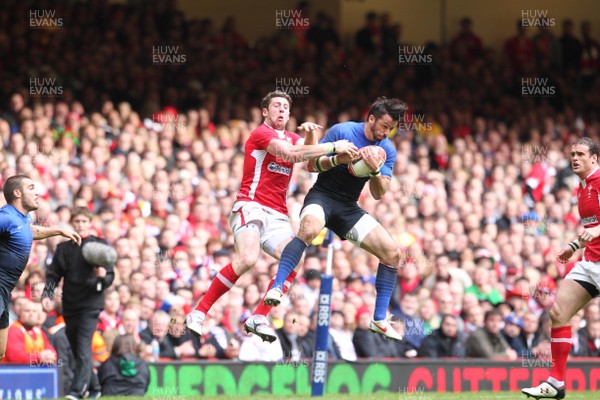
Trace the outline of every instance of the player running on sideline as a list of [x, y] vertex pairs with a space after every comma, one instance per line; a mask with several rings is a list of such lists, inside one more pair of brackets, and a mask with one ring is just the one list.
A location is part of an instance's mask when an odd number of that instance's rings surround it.
[[593, 298], [600, 294], [600, 227], [598, 220], [600, 216], [600, 173], [598, 163], [600, 148], [596, 142], [589, 138], [585, 137], [575, 140], [571, 148], [571, 166], [573, 171], [581, 180], [577, 193], [578, 208], [584, 227], [583, 233], [575, 240], [561, 249], [557, 256], [557, 260], [562, 263], [568, 263], [575, 251], [585, 245], [583, 257], [567, 275], [558, 288], [555, 300], [550, 312], [552, 324], [551, 337], [552, 367], [548, 379], [537, 386], [523, 389], [521, 391], [529, 397], [563, 399], [565, 395], [565, 374], [567, 362], [571, 347], [572, 336], [570, 322], [571, 318]]
[[[264, 123], [254, 130], [245, 145], [245, 154], [242, 183], [229, 218], [229, 223], [234, 234], [235, 248], [235, 255], [232, 262], [220, 270], [196, 308], [186, 318], [186, 326], [194, 335], [201, 336], [206, 315], [214, 303], [235, 284], [239, 277], [256, 264], [261, 249], [278, 260], [283, 249], [295, 235], [289, 220], [286, 199], [294, 163], [331, 153], [344, 154], [351, 158], [358, 154], [357, 148], [347, 140], [343, 139], [330, 143], [316, 144], [317, 140], [313, 135], [322, 126], [307, 122], [298, 127], [307, 132], [307, 142], [295, 133], [285, 131], [285, 127], [289, 119], [291, 100], [290, 96], [280, 90], [268, 94], [260, 101]], [[272, 307], [261, 301], [253, 316], [245, 322], [245, 331], [254, 333], [263, 339], [272, 342], [276, 339], [276, 335], [269, 326], [266, 316]], [[295, 273], [291, 273], [283, 290], [287, 290], [295, 278]]]
[[33, 240], [39, 240], [53, 236], [60, 235], [65, 237], [80, 245], [81, 237], [74, 231], [67, 229], [45, 227], [33, 224], [29, 213], [38, 209], [38, 195], [33, 181], [27, 175], [16, 175], [7, 179], [3, 187], [3, 193], [7, 204], [0, 209], [0, 361], [4, 358], [7, 346], [9, 319], [9, 309], [11, 294], [28, 262]]
[[[400, 122], [408, 106], [398, 99], [388, 99], [383, 97], [378, 99], [371, 105], [366, 123], [346, 122], [334, 125], [320, 143], [329, 143], [342, 139], [351, 140], [361, 151], [361, 155], [371, 172], [369, 177], [362, 178], [351, 175], [346, 165], [340, 165], [340, 156], [322, 156], [309, 164], [309, 170], [320, 173], [315, 184], [306, 196], [301, 214], [301, 222], [298, 234], [286, 247], [282, 253], [277, 274], [272, 287], [265, 297], [265, 304], [277, 306], [281, 301], [285, 288], [284, 284], [301, 258], [306, 248], [325, 226], [335, 232], [339, 237], [347, 239], [380, 259], [376, 279], [377, 299], [373, 318], [368, 329], [391, 339], [399, 341], [403, 338], [390, 324], [386, 317], [387, 311], [401, 260], [401, 252], [395, 240], [377, 221], [358, 206], [357, 202], [364, 186], [368, 180], [371, 193], [376, 200], [380, 200], [388, 189], [396, 156], [395, 147], [388, 138], [390, 131]], [[379, 155], [373, 145], [383, 148], [386, 154], [386, 161], [379, 170]]]

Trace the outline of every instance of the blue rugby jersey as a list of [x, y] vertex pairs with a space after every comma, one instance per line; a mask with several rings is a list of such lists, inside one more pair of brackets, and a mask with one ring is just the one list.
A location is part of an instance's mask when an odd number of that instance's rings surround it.
[[33, 233], [30, 226], [32, 220], [30, 214], [24, 215], [11, 205], [5, 205], [0, 210], [0, 288], [4, 291], [8, 290], [8, 294], [13, 290], [28, 262], [33, 240]]
[[[354, 144], [360, 149], [367, 146], [374, 145], [381, 147], [386, 151], [386, 161], [380, 170], [382, 175], [386, 176], [391, 178], [393, 168], [396, 158], [396, 151], [394, 145], [387, 137], [380, 141], [371, 141], [366, 138], [364, 133], [365, 123], [353, 122], [343, 122], [332, 126], [320, 143], [333, 142], [344, 139], [348, 140]], [[351, 175], [346, 164], [341, 164], [323, 173], [320, 173], [313, 189], [347, 199], [345, 200], [357, 202], [364, 187], [369, 178], [367, 177], [362, 178]]]

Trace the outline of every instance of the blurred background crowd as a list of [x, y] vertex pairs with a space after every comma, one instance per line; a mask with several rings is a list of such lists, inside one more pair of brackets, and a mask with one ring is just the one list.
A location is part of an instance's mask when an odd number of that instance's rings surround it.
[[[183, 318], [207, 289], [217, 271], [231, 261], [233, 240], [227, 218], [241, 180], [245, 140], [262, 121], [258, 102], [269, 90], [289, 88], [294, 101], [288, 131], [305, 121], [315, 121], [326, 127], [347, 120], [363, 121], [367, 107], [377, 96], [397, 97], [409, 103], [410, 110], [391, 139], [399, 152], [390, 189], [381, 201], [374, 201], [366, 188], [359, 203], [389, 231], [407, 253], [389, 312], [406, 341], [394, 345], [367, 331], [374, 304], [376, 259], [345, 241], [335, 241], [330, 356], [348, 360], [370, 357], [428, 357], [549, 358], [549, 311], [557, 285], [574, 264], [560, 265], [554, 259], [561, 246], [575, 238], [580, 227], [574, 191], [578, 182], [569, 167], [570, 141], [583, 135], [599, 140], [600, 48], [589, 23], [576, 24], [565, 18], [553, 29], [517, 29], [502, 48], [488, 48], [477, 35], [477, 22], [464, 17], [459, 33], [448, 44], [424, 43], [427, 65], [399, 63], [399, 49], [411, 46], [402, 42], [400, 25], [384, 14], [369, 13], [353, 44], [342, 44], [331, 17], [320, 12], [307, 29], [280, 30], [251, 44], [237, 31], [233, 17], [218, 27], [209, 19], [186, 20], [173, 2], [148, 2], [136, 7], [91, 0], [87, 5], [59, 6], [57, 10], [70, 21], [67, 29], [28, 29], [26, 6], [16, 1], [0, 9], [0, 21], [8, 28], [0, 32], [0, 132], [2, 181], [17, 172], [32, 176], [42, 197], [35, 219], [43, 225], [68, 224], [72, 207], [86, 206], [94, 213], [93, 231], [117, 249], [116, 277], [100, 318], [97, 359], [103, 362], [117, 335], [133, 335], [144, 359], [186, 359], [297, 360], [312, 356], [316, 301], [326, 257], [317, 243], [309, 248], [304, 267], [285, 302], [269, 315], [280, 339], [271, 345], [240, 333], [241, 325], [258, 304], [278, 264], [265, 255], [209, 313], [210, 333], [199, 340], [184, 332]], [[12, 297], [12, 320], [17, 320], [30, 300], [39, 300], [46, 266], [50, 263], [59, 237], [34, 243], [29, 265]], [[595, 299], [573, 320], [574, 356], [600, 356], [600, 303]], [[290, 218], [297, 229], [302, 201], [315, 178], [298, 164], [289, 191]], [[156, 65], [152, 47], [165, 43], [178, 44], [186, 62]], [[52, 338], [61, 319], [59, 312], [27, 312], [23, 318], [35, 318]], [[60, 96], [37, 95], [30, 77], [55, 77]], [[153, 340], [158, 340], [160, 351], [153, 351]], [[533, 77], [548, 78], [531, 84]]]

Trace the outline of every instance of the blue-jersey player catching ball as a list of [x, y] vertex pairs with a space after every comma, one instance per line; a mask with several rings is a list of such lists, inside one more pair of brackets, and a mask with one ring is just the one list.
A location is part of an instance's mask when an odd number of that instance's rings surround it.
[[[384, 227], [357, 204], [361, 192], [368, 181], [371, 193], [376, 200], [381, 199], [388, 189], [396, 156], [396, 149], [388, 138], [389, 133], [399, 123], [407, 109], [407, 104], [397, 99], [378, 98], [371, 106], [368, 115], [367, 121], [362, 123], [346, 122], [334, 125], [320, 142], [331, 142], [345, 138], [357, 146], [365, 163], [371, 172], [368, 177], [357, 177], [350, 173], [347, 164], [353, 161], [348, 155], [322, 156], [309, 163], [309, 170], [320, 173], [318, 179], [307, 195], [301, 213], [301, 222], [298, 234], [285, 248], [281, 256], [278, 271], [272, 287], [265, 297], [265, 304], [279, 305], [283, 296], [283, 284], [290, 273], [299, 262], [306, 248], [325, 226], [341, 237], [351, 241], [378, 258], [379, 264], [376, 279], [377, 298], [374, 315], [368, 329], [390, 339], [400, 341], [402, 337], [390, 324], [386, 316], [401, 259], [401, 251], [397, 243]], [[386, 155], [385, 163], [380, 167], [381, 158], [377, 147], [383, 148]]]

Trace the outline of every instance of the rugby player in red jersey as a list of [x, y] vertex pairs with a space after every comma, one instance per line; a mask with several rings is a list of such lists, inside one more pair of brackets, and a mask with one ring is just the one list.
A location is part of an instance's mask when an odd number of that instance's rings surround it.
[[568, 263], [570, 259], [579, 248], [584, 247], [583, 257], [567, 275], [559, 286], [554, 303], [550, 311], [552, 324], [551, 337], [552, 367], [549, 378], [536, 387], [522, 389], [522, 393], [537, 399], [544, 398], [563, 399], [565, 395], [565, 374], [567, 361], [571, 347], [571, 332], [570, 319], [593, 298], [600, 295], [600, 225], [597, 221], [600, 217], [600, 171], [598, 163], [600, 148], [596, 142], [589, 138], [585, 137], [575, 140], [571, 148], [571, 166], [573, 171], [581, 180], [577, 191], [578, 209], [584, 228], [583, 233], [575, 240], [564, 247], [557, 255], [557, 260], [562, 263]]

